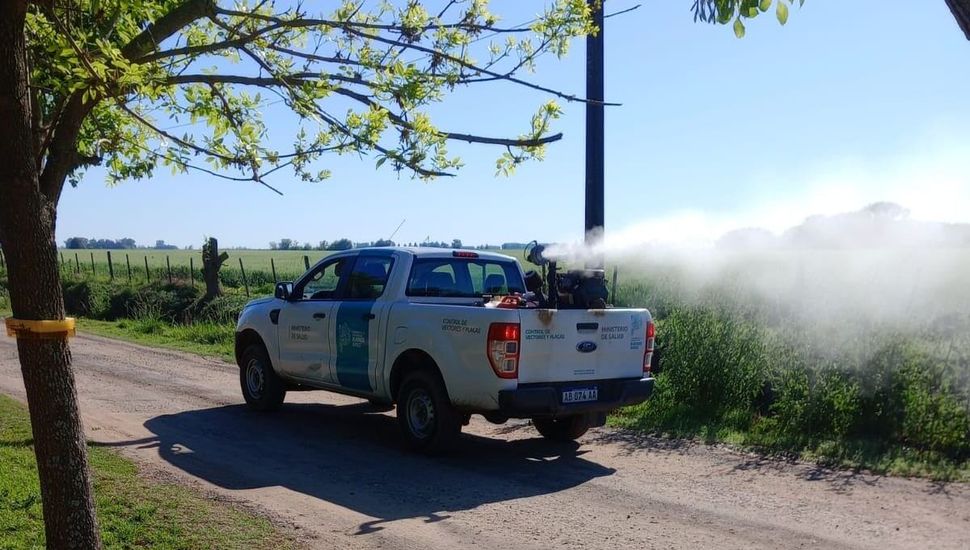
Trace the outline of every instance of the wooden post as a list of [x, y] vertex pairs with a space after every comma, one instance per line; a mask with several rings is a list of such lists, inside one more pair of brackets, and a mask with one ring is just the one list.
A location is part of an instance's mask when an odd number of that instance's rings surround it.
[[[5, 258], [3, 253], [1, 249], [0, 252], [0, 268], [6, 269], [5, 268]], [[63, 259], [63, 254], [62, 257]]]
[[75, 252], [75, 272], [76, 274], [80, 274], [80, 266], [78, 254], [79, 253]]
[[111, 251], [109, 250], [105, 253], [107, 253], [107, 257], [109, 270], [109, 277], [110, 281], [114, 281], [114, 274], [112, 258]]
[[272, 274], [274, 279], [274, 283], [275, 283], [279, 282], [277, 276], [275, 265], [273, 258], [271, 258], [271, 266]]
[[126, 260], [127, 272], [127, 276], [129, 284], [131, 283], [132, 278], [130, 261], [129, 254], [125, 253]]
[[[4, 263], [3, 258], [2, 252], [0, 252], [0, 267], [6, 267], [2, 264]], [[64, 259], [63, 252], [60, 252], [60, 262], [63, 267], [64, 264]]]
[[209, 238], [203, 245], [202, 252], [202, 272], [206, 290], [203, 301], [208, 301], [222, 294], [219, 276], [219, 272], [223, 264], [230, 256], [225, 252], [219, 252], [217, 239], [213, 238]]
[[310, 265], [308, 256], [306, 255], [303, 256], [306, 271], [307, 270], [309, 270]]
[[248, 297], [250, 296], [250, 292], [248, 282], [244, 268], [243, 261], [241, 257], [238, 258], [245, 289], [246, 295]]
[[166, 261], [168, 278], [169, 284], [173, 284], [173, 279], [170, 262], [170, 258], [167, 254], [166, 257]]
[[146, 274], [146, 281], [150, 283], [150, 274], [147, 256], [146, 254], [144, 257], [145, 270]]
[[191, 286], [194, 288], [195, 287], [194, 282], [194, 259], [191, 255], [190, 258], [190, 271], [189, 269]]
[[96, 272], [95, 263], [94, 259], [93, 252], [91, 252], [90, 255], [92, 271], [92, 277], [96, 276]]

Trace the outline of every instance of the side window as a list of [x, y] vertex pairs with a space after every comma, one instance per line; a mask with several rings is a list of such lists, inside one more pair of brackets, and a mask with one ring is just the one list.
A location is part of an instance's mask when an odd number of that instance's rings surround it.
[[392, 257], [381, 257], [359, 256], [351, 274], [346, 299], [371, 300], [378, 298], [383, 294], [393, 262]]
[[509, 288], [505, 271], [500, 264], [492, 262], [482, 263], [475, 262], [469, 264], [470, 275], [474, 290], [476, 294], [509, 294]]
[[408, 295], [417, 296], [438, 296], [442, 297], [453, 296], [457, 295], [457, 278], [453, 263], [447, 260], [440, 261], [418, 261], [413, 268], [407, 291]]
[[331, 300], [337, 298], [337, 291], [342, 280], [348, 276], [349, 266], [354, 258], [342, 258], [332, 262], [328, 262], [319, 266], [306, 278], [299, 282], [293, 292], [294, 296], [300, 297], [305, 300]]

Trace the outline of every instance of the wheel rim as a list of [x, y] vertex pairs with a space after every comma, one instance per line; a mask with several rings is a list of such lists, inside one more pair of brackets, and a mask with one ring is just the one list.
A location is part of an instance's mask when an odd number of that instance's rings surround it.
[[251, 359], [247, 365], [246, 372], [246, 380], [247, 390], [250, 396], [255, 399], [259, 399], [262, 395], [265, 383], [265, 379], [263, 367], [260, 361], [256, 359]]
[[408, 422], [411, 432], [417, 437], [423, 439], [429, 437], [433, 429], [435, 417], [434, 405], [428, 393], [422, 389], [418, 389], [413, 391], [410, 395], [408, 403]]

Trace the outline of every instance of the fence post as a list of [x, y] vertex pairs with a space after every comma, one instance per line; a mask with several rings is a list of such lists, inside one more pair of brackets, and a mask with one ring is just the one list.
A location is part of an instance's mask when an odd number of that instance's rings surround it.
[[125, 254], [126, 260], [127, 272], [127, 276], [129, 284], [131, 283], [131, 278], [132, 280], [130, 261], [129, 254], [127, 253]]
[[618, 273], [618, 269], [615, 264], [612, 277], [612, 294], [610, 303], [614, 305], [616, 304], [617, 280]]
[[92, 270], [92, 277], [95, 277], [96, 275], [95, 261], [94, 259], [93, 252], [91, 252], [90, 255]]
[[150, 282], [150, 274], [147, 256], [147, 253], [144, 257], [145, 270], [146, 274], [146, 282]]
[[306, 271], [307, 270], [309, 270], [310, 265], [308, 256], [306, 255], [303, 256]]
[[79, 253], [75, 252], [75, 273], [79, 275], [80, 273], [80, 266], [78, 254]]
[[[5, 267], [2, 255], [2, 252], [0, 252], [0, 267]], [[64, 259], [63, 252], [60, 252], [60, 262], [63, 267], [64, 264]]]
[[274, 279], [274, 284], [279, 282], [277, 276], [274, 259], [270, 257], [272, 274]]
[[168, 255], [166, 255], [166, 261], [168, 277], [169, 284], [173, 284], [173, 278], [171, 269], [170, 260]]
[[109, 271], [109, 277], [110, 281], [114, 281], [114, 274], [112, 257], [111, 252], [110, 250], [106, 251], [108, 263]]
[[190, 258], [190, 271], [189, 269], [191, 285], [194, 289], [195, 285], [194, 280], [194, 259], [191, 255]]
[[238, 258], [246, 294], [247, 297], [250, 297], [250, 292], [248, 282], [244, 268], [243, 263], [242, 257]]
[[0, 250], [0, 268], [6, 269], [5, 266], [5, 257], [2, 250]]

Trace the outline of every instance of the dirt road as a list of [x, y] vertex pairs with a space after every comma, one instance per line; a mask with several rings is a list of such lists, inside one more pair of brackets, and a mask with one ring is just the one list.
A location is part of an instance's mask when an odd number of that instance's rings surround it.
[[[119, 449], [143, 465], [147, 474], [177, 479], [221, 497], [244, 503], [296, 531], [307, 546], [323, 548], [875, 548], [970, 548], [970, 487], [829, 471], [804, 464], [780, 463], [709, 446], [681, 444], [604, 429], [589, 433], [577, 447], [546, 444], [525, 422], [496, 426], [474, 419], [455, 452], [444, 458], [426, 458], [401, 451], [392, 413], [377, 413], [359, 400], [318, 392], [290, 394], [282, 411], [269, 415], [249, 413], [241, 405], [236, 366], [180, 353], [157, 350], [84, 335], [72, 342], [83, 414], [90, 440]], [[13, 339], [0, 339], [0, 392], [24, 398]]]

